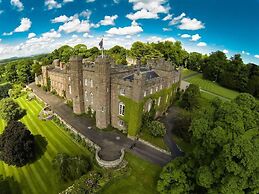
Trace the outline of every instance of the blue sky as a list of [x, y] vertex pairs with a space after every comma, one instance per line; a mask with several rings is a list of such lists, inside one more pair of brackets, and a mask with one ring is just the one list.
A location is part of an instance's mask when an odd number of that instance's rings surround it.
[[64, 44], [68, 44], [72, 46], [79, 43], [83, 43], [90, 47], [97, 46], [103, 35], [106, 49], [118, 44], [129, 48], [132, 43], [138, 40], [146, 42], [169, 40], [180, 40], [183, 44], [185, 49], [189, 51], [196, 51], [204, 53], [209, 53], [216, 50], [223, 50], [229, 57], [239, 52], [246, 62], [253, 62], [259, 64], [259, 0], [150, 0], [0, 0], [0, 58], [7, 58], [17, 56], [27, 56], [36, 54], [49, 52], [58, 47]]

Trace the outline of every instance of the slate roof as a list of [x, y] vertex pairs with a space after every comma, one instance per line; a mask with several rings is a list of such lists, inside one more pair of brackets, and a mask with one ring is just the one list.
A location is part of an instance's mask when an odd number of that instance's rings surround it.
[[[146, 71], [142, 72], [142, 71], [140, 72], [145, 79], [145, 80], [149, 80], [159, 77], [159, 76], [155, 71], [151, 70], [150, 71]], [[125, 81], [133, 81], [134, 79], [134, 74], [130, 74], [132, 75], [129, 75], [123, 78]]]

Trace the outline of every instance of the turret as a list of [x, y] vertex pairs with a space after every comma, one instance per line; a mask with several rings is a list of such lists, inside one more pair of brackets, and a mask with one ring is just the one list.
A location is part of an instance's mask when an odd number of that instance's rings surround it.
[[84, 104], [83, 85], [83, 70], [82, 57], [78, 56], [72, 56], [69, 61], [70, 66], [69, 71], [69, 87], [68, 85], [73, 101], [73, 110], [75, 114], [80, 114], [84, 113]]
[[110, 109], [111, 93], [110, 95], [111, 89], [110, 71], [111, 65], [111, 61], [109, 57], [105, 56], [100, 56], [96, 59], [95, 63], [96, 83], [97, 91], [97, 95], [96, 100], [97, 98], [96, 107], [96, 126], [99, 128], [107, 128], [111, 121]]

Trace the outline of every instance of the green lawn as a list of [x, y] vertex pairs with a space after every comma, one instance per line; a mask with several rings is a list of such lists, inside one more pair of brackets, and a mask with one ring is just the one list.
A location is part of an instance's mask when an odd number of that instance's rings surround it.
[[[12, 176], [19, 184], [20, 189], [23, 194], [47, 194], [58, 193], [64, 189], [69, 185], [60, 185], [58, 182], [57, 184], [51, 164], [52, 159], [57, 155], [55, 154], [62, 152], [67, 153], [71, 155], [82, 154], [89, 156], [92, 154], [89, 151], [73, 141], [71, 137], [62, 129], [52, 121], [42, 121], [38, 119], [37, 114], [42, 110], [42, 105], [38, 102], [36, 100], [29, 102], [25, 100], [25, 96], [17, 100], [21, 107], [27, 110], [27, 115], [21, 120], [29, 129], [34, 135], [41, 135], [37, 137], [43, 136], [47, 141], [47, 145], [46, 150], [43, 156], [35, 162], [20, 168], [9, 166], [2, 162], [0, 162], [0, 172], [4, 177], [8, 176]], [[0, 119], [0, 134], [4, 128], [4, 122]], [[12, 185], [13, 189], [13, 193], [17, 194], [15, 186]]]
[[132, 169], [131, 174], [123, 177], [119, 177], [114, 179], [103, 188], [102, 192], [99, 193], [104, 194], [114, 194], [118, 193], [123, 194], [157, 194], [156, 187], [156, 183], [159, 176], [160, 170], [161, 172], [161, 167], [158, 166], [150, 163], [139, 158], [138, 157], [131, 154], [127, 153], [125, 158], [128, 162], [129, 167]]
[[[201, 88], [201, 89], [209, 92], [215, 94], [215, 96], [218, 96], [226, 98], [232, 100], [230, 99], [234, 99], [238, 94], [239, 96], [239, 92], [235, 91], [225, 88], [214, 82], [207, 80], [206, 80], [202, 78], [202, 74], [199, 74], [184, 80], [193, 84], [199, 85]], [[203, 95], [208, 95], [205, 97], [208, 97], [209, 94], [205, 94]]]
[[155, 137], [151, 135], [145, 130], [140, 133], [140, 138], [150, 143], [155, 146], [156, 146], [165, 150], [169, 150], [169, 149], [166, 145], [163, 138], [161, 137]]
[[185, 68], [184, 70], [183, 68], [181, 74], [182, 72], [182, 76], [183, 78], [191, 75], [197, 73], [197, 72], [190, 70]]

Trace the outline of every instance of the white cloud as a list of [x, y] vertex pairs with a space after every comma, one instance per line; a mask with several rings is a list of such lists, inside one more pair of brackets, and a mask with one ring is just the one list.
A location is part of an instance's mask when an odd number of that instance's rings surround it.
[[51, 31], [42, 34], [42, 37], [45, 38], [52, 38], [50, 39], [55, 38], [60, 38], [61, 36], [61, 34], [53, 29], [49, 30]]
[[164, 38], [156, 36], [154, 36], [147, 38], [147, 41], [150, 42], [161, 42], [168, 41], [175, 42], [176, 40], [172, 37], [168, 38]]
[[67, 3], [72, 2], [75, 0], [63, 0], [63, 3]]
[[172, 29], [170, 28], [162, 28], [162, 30], [166, 32], [167, 31], [172, 31]]
[[56, 8], [61, 8], [62, 7], [61, 3], [56, 2], [58, 1], [52, 0], [45, 0], [45, 6], [49, 7], [48, 8], [48, 10], [50, 10]]
[[202, 47], [206, 47], [207, 45], [207, 43], [203, 42], [199, 42], [197, 45], [197, 46]]
[[205, 28], [204, 24], [200, 21], [195, 18], [192, 19], [188, 18], [183, 18], [182, 20], [181, 18], [181, 23], [178, 27], [179, 29], [184, 30], [197, 30]]
[[171, 14], [169, 14], [162, 19], [163, 21], [172, 20], [172, 16], [174, 15]]
[[31, 26], [32, 23], [29, 18], [22, 18], [20, 24], [21, 25], [17, 27], [14, 31], [15, 32], [24, 32], [29, 30]]
[[255, 55], [254, 57], [258, 59], [259, 59], [259, 55]]
[[183, 34], [182, 33], [181, 38], [190, 38], [192, 36], [188, 34]]
[[242, 50], [242, 54], [250, 56], [249, 55], [251, 54], [249, 52], [243, 51]]
[[114, 3], [119, 4], [120, 2], [120, 0], [113, 0]]
[[8, 32], [10, 33], [5, 32], [1, 35], [5, 36], [9, 36], [13, 35], [13, 32]]
[[115, 16], [105, 16], [104, 19], [99, 22], [100, 25], [106, 26], [111, 25], [115, 25], [115, 22], [114, 22], [118, 17], [118, 15], [113, 15]]
[[182, 14], [172, 19], [169, 23], [169, 25], [174, 25], [180, 22], [182, 18], [184, 18], [186, 15], [187, 14], [183, 13]]
[[74, 18], [72, 16], [70, 17], [65, 16], [67, 15], [62, 15], [60, 16], [55, 18], [50, 21], [53, 23], [64, 23]]
[[143, 9], [139, 11], [138, 11], [133, 14], [133, 13], [128, 14], [125, 16], [131, 20], [146, 19], [157, 19], [158, 17], [157, 13], [155, 13], [145, 10], [147, 9]]
[[229, 51], [225, 49], [224, 48], [223, 53], [228, 54], [229, 52]]
[[130, 3], [133, 3], [133, 10], [139, 10], [146, 9], [146, 10], [155, 14], [160, 13], [168, 13], [168, 12], [170, 9], [170, 7], [168, 3], [168, 0], [129, 0]]
[[192, 35], [191, 41], [197, 41], [202, 38], [201, 37], [199, 34], [198, 34], [194, 34], [196, 35]]
[[10, 2], [12, 6], [13, 6], [17, 7], [19, 11], [22, 11], [24, 8], [23, 3], [19, 0], [11, 0]]
[[28, 35], [28, 39], [33, 38], [37, 35], [34, 33], [29, 33]]
[[90, 19], [90, 17], [92, 13], [92, 11], [87, 9], [86, 10], [81, 12], [80, 15], [81, 16], [85, 17], [86, 19]]
[[124, 27], [120, 27], [118, 28], [114, 27], [112, 28], [107, 31], [106, 32], [110, 35], [132, 35], [137, 34], [141, 32], [143, 32], [143, 31], [142, 27], [138, 25], [134, 20], [131, 25], [131, 26]]
[[89, 32], [91, 27], [91, 23], [90, 25], [89, 21], [83, 20], [81, 21], [77, 18], [73, 18], [73, 20], [67, 22], [60, 26], [59, 25], [59, 30], [58, 30], [59, 32], [63, 31], [67, 33], [77, 32], [81, 33], [79, 32]]
[[95, 0], [86, 0], [87, 3], [91, 3], [96, 1]]

